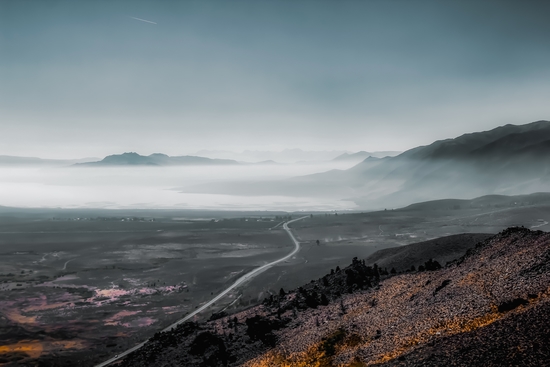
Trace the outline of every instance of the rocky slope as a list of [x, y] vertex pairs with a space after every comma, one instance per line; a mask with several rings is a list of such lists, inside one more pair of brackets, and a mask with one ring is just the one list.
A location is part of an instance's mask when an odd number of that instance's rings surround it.
[[335, 269], [325, 276], [293, 291], [273, 295], [260, 305], [234, 315], [218, 315], [205, 323], [187, 323], [168, 333], [157, 334], [145, 347], [126, 358], [121, 366], [245, 366], [250, 367], [273, 366], [397, 366], [469, 366], [508, 365], [545, 366], [550, 358], [546, 341], [550, 332], [550, 234], [521, 228], [511, 228], [478, 244], [462, 257], [442, 268], [432, 260], [423, 265], [424, 270], [393, 275], [381, 268], [367, 266], [364, 261], [356, 259], [345, 269]]

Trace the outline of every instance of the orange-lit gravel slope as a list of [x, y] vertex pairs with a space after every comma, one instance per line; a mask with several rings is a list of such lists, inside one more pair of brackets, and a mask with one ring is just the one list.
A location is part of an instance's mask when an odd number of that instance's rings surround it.
[[[420, 347], [452, 335], [468, 332], [485, 327], [496, 321], [531, 309], [543, 302], [548, 302], [550, 281], [550, 234], [519, 229], [507, 231], [495, 237], [446, 269], [440, 271], [398, 275], [382, 282], [380, 289], [344, 296], [343, 303], [348, 311], [342, 316], [340, 304], [334, 304], [314, 310], [310, 310], [279, 334], [279, 346], [246, 364], [251, 367], [270, 366], [325, 366], [372, 365], [394, 360]], [[327, 345], [337, 333], [341, 334], [334, 343], [331, 353], [327, 353]], [[511, 309], [513, 300], [517, 300], [518, 307]]]

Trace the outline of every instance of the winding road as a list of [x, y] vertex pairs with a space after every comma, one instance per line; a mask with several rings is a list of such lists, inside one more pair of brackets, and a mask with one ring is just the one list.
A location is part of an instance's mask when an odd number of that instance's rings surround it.
[[65, 262], [63, 267], [62, 270], [66, 270], [67, 266], [67, 264], [75, 259], [74, 257], [73, 259], [71, 259]]
[[[258, 275], [272, 266], [285, 261], [293, 257], [300, 249], [300, 244], [296, 239], [288, 226], [288, 224], [310, 217], [308, 216], [304, 216], [284, 223], [283, 227], [292, 240], [295, 246], [294, 250], [284, 257], [259, 267], [244, 275], [237, 280], [230, 286], [224, 290], [215, 297], [191, 313], [161, 331], [165, 332], [187, 321], [196, 315], [210, 307], [225, 296], [232, 290]], [[123, 358], [129, 354], [143, 347], [147, 342], [147, 340], [115, 356], [108, 360], [94, 366], [96, 367], [103, 367]]]
[[544, 220], [538, 220], [543, 222], [536, 225], [532, 225], [531, 228], [538, 228], [549, 224], [549, 222]]

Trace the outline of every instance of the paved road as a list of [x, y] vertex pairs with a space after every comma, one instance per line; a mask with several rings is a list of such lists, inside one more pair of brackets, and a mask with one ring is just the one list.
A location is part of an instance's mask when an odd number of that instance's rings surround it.
[[[300, 244], [296, 239], [288, 226], [290, 223], [307, 218], [309, 216], [304, 216], [284, 223], [283, 227], [294, 243], [295, 247], [293, 251], [284, 257], [255, 269], [241, 277], [231, 285], [211, 300], [188, 315], [162, 330], [164, 332], [169, 330], [187, 321], [199, 313], [210, 307], [232, 290], [246, 282], [272, 266], [290, 259], [300, 250]], [[95, 367], [102, 367], [107, 366], [112, 363], [139, 349], [146, 344], [147, 340], [117, 355], [106, 361], [96, 365]]]
[[534, 225], [530, 227], [532, 228], [538, 228], [549, 224], [549, 222], [544, 220], [543, 221], [543, 222], [537, 225]]
[[77, 258], [72, 258], [74, 259], [71, 259], [65, 262], [64, 267], [63, 266], [62, 270], [66, 270], [67, 266], [67, 264]]

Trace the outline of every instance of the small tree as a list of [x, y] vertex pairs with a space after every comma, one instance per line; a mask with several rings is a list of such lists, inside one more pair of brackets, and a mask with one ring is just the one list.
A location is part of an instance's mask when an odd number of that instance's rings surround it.
[[318, 296], [316, 292], [314, 291], [310, 294], [308, 293], [305, 297], [305, 302], [308, 307], [313, 308], [317, 308], [317, 307], [319, 304], [319, 302], [317, 298]]

